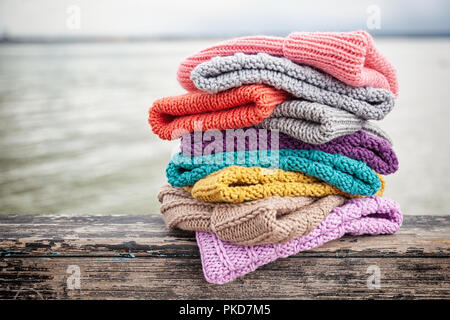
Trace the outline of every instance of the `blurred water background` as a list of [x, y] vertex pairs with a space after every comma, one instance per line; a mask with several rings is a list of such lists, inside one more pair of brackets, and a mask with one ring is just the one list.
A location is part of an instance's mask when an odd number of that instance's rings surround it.
[[[214, 43], [217, 39], [202, 40], [179, 40], [124, 43], [6, 44], [0, 46], [0, 213], [126, 213], [130, 214], [157, 213], [159, 206], [156, 195], [161, 184], [165, 182], [165, 167], [178, 143], [159, 140], [151, 131], [147, 123], [147, 110], [156, 98], [184, 93], [176, 80], [176, 70], [179, 63], [185, 56]], [[391, 135], [401, 168], [397, 173], [386, 177], [387, 185], [385, 195], [398, 201], [406, 214], [450, 214], [449, 144], [450, 96], [450, 38], [377, 38], [378, 48], [397, 66], [400, 84], [400, 94], [395, 109], [379, 124]]]
[[176, 68], [185, 57], [224, 38], [261, 34], [285, 36], [293, 31], [346, 31], [363, 29], [375, 36], [377, 45], [398, 69], [400, 92], [395, 109], [379, 124], [391, 135], [400, 163], [400, 171], [386, 177], [387, 185], [385, 195], [398, 201], [406, 214], [450, 214], [449, 144], [450, 62], [450, 2], [446, 0], [417, 1], [413, 0], [317, 0], [313, 1], [271, 0], [229, 0], [225, 1], [191, 0], [148, 1], [144, 0], [0, 0], [0, 214], [65, 213], [69, 214], [124, 213], [129, 214], [158, 213], [159, 206], [156, 196], [159, 188], [165, 181], [165, 168], [179, 143], [159, 140], [151, 131], [147, 123], [147, 111], [156, 98], [184, 93], [176, 80]]

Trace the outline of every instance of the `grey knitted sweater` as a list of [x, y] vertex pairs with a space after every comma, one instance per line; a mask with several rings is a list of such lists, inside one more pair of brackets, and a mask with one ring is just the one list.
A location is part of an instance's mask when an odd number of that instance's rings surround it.
[[276, 57], [263, 53], [259, 53], [255, 55], [249, 55], [237, 52], [234, 56], [215, 57], [198, 65], [191, 73], [191, 79], [197, 88], [211, 93], [215, 93], [247, 84], [266, 84], [286, 91], [297, 97], [327, 105], [350, 112], [364, 119], [370, 119], [381, 120], [390, 112], [394, 105], [394, 94], [388, 90], [369, 87], [353, 87], [346, 84], [329, 75], [309, 66], [297, 64], [286, 58]]
[[261, 123], [255, 126], [271, 130], [278, 130], [281, 132], [307, 143], [314, 144], [324, 144], [338, 137], [351, 134], [357, 131], [362, 130], [370, 134], [383, 138], [392, 144], [389, 136], [381, 129], [369, 121], [360, 118], [346, 111], [327, 106], [322, 104], [299, 100], [293, 100], [284, 102], [277, 106], [272, 114]]

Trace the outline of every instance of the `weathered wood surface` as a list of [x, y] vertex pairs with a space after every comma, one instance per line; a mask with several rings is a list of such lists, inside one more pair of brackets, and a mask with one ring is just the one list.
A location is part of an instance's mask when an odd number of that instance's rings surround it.
[[[171, 232], [166, 230], [159, 215], [134, 216], [124, 215], [101, 216], [19, 215], [0, 215], [0, 298], [7, 299], [35, 298], [40, 299], [121, 299], [125, 298], [142, 299], [250, 299], [255, 298], [272, 299], [333, 298], [450, 298], [450, 217], [422, 216], [406, 216], [402, 227], [396, 235], [352, 237], [348, 236], [315, 249], [284, 259], [280, 259], [228, 284], [216, 285], [207, 283], [203, 277], [198, 249], [192, 233], [179, 231]], [[66, 284], [71, 275], [69, 265], [80, 269], [80, 289], [72, 289]], [[378, 266], [381, 275], [379, 288], [368, 287], [367, 282], [373, 272], [370, 266]]]

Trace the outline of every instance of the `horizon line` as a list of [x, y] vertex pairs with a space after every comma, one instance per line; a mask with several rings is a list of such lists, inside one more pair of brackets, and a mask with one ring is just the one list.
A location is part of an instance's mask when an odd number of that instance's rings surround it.
[[[166, 34], [167, 35], [126, 35], [122, 36], [106, 35], [97, 35], [87, 36], [83, 35], [63, 36], [36, 36], [32, 35], [28, 36], [12, 36], [6, 35], [0, 36], [0, 43], [4, 44], [7, 43], [65, 43], [88, 42], [127, 42], [150, 41], [167, 41], [215, 39], [246, 36], [242, 33], [234, 34], [235, 35], [225, 34], [210, 35], [212, 34], [196, 35]], [[420, 38], [435, 37], [450, 37], [450, 32], [425, 32], [421, 33], [417, 32], [385, 32], [379, 33], [375, 32], [370, 34], [375, 37], [391, 37], [395, 38], [402, 37]]]

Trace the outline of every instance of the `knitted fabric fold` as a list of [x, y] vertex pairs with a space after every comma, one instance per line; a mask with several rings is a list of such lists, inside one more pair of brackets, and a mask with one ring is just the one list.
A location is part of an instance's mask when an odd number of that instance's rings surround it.
[[381, 129], [371, 122], [362, 119], [348, 112], [317, 103], [312, 103], [308, 101], [294, 100], [290, 100], [282, 103], [276, 107], [271, 115], [255, 126], [258, 127], [273, 130], [277, 130], [307, 143], [314, 144], [324, 144], [338, 137], [347, 135], [362, 130], [391, 142], [390, 137]]
[[207, 93], [189, 93], [183, 95], [163, 98], [155, 101], [149, 111], [149, 116], [148, 121], [154, 133], [158, 135], [161, 139], [171, 140], [176, 139], [187, 133], [199, 130], [240, 128], [253, 125], [259, 123], [270, 115], [276, 106], [290, 97], [287, 93], [264, 85], [250, 85], [237, 88], [214, 95]]
[[285, 38], [281, 37], [257, 36], [237, 38], [221, 42], [197, 53], [184, 60], [179, 67], [177, 74], [178, 81], [186, 90], [191, 91], [197, 90], [190, 78], [191, 72], [196, 66], [216, 56], [229, 56], [239, 52], [247, 54], [255, 54], [262, 52], [275, 56], [284, 57], [296, 63], [309, 65], [319, 69], [352, 86], [369, 86], [389, 90], [398, 95], [398, 83], [395, 69], [391, 63], [378, 51], [370, 34], [364, 31], [334, 33], [330, 32], [298, 32], [292, 33]]
[[[185, 187], [196, 199], [206, 202], [221, 202], [238, 203], [275, 196], [290, 197], [301, 196], [322, 197], [328, 195], [343, 195], [349, 197], [354, 197], [354, 195], [347, 194], [336, 187], [326, 183], [318, 178], [307, 176], [303, 173], [299, 172], [276, 169], [271, 170], [258, 167], [251, 167], [231, 166], [211, 174], [197, 181], [193, 187]], [[379, 176], [381, 186], [376, 195], [383, 195], [385, 183], [383, 178]]]
[[176, 154], [169, 163], [166, 169], [166, 175], [170, 184], [176, 187], [192, 186], [199, 180], [215, 172], [227, 167], [237, 165], [247, 167], [278, 168], [287, 171], [297, 171], [320, 179], [331, 185], [335, 186], [344, 192], [354, 195], [370, 196], [376, 193], [382, 186], [378, 175], [363, 162], [352, 159], [339, 154], [330, 154], [316, 150], [300, 150], [284, 149], [277, 151], [271, 150], [261, 151], [227, 152], [195, 157], [184, 156], [180, 153]]
[[202, 202], [195, 199], [187, 192], [182, 189], [164, 185], [158, 195], [161, 206], [161, 210], [166, 226], [171, 229], [177, 228], [184, 230], [213, 232], [222, 240], [244, 245], [250, 245], [274, 243], [284, 243], [293, 239], [307, 234], [321, 222], [322, 222], [333, 209], [345, 203], [345, 197], [332, 195], [321, 198], [305, 197], [272, 197], [240, 204], [214, 204]]
[[369, 119], [381, 120], [394, 108], [395, 98], [394, 94], [388, 90], [370, 87], [354, 87], [346, 84], [329, 75], [309, 66], [297, 64], [285, 58], [276, 57], [263, 53], [259, 53], [255, 55], [247, 55], [240, 52], [232, 56], [222, 57], [215, 57], [197, 66], [191, 73], [191, 78], [197, 88], [211, 93], [215, 93], [249, 84], [265, 84], [288, 92], [296, 97], [323, 104], [350, 112], [363, 119]]
[[251, 128], [243, 128], [242, 133], [239, 138], [232, 138], [230, 147], [227, 143], [227, 138], [226, 131], [221, 131], [220, 135], [223, 139], [214, 140], [209, 137], [205, 138], [201, 132], [184, 135], [181, 140], [181, 152], [186, 156], [197, 156], [210, 153], [214, 154], [218, 152], [226, 152], [228, 147], [233, 148], [229, 151], [242, 151], [276, 149], [285, 149], [308, 150], [314, 149], [333, 154], [339, 153], [350, 158], [364, 162], [371, 168], [378, 173], [384, 175], [391, 174], [398, 170], [398, 160], [396, 155], [390, 144], [386, 141], [382, 139], [368, 134], [363, 131], [358, 131], [352, 134], [340, 137], [332, 140], [324, 144], [317, 145], [309, 144], [282, 133], [272, 135], [272, 131], [262, 131], [258, 129], [250, 127]]
[[219, 284], [226, 283], [255, 270], [261, 266], [274, 261], [279, 258], [283, 258], [318, 247], [330, 241], [341, 238], [344, 234], [355, 235], [364, 235], [393, 234], [400, 228], [403, 218], [399, 205], [390, 199], [373, 196], [364, 198], [352, 199], [342, 206], [336, 208], [311, 232], [305, 236], [300, 237], [283, 244], [269, 244], [250, 246], [238, 245], [219, 239], [214, 233], [202, 232], [196, 232], [197, 243], [200, 251], [204, 276], [208, 282]]

